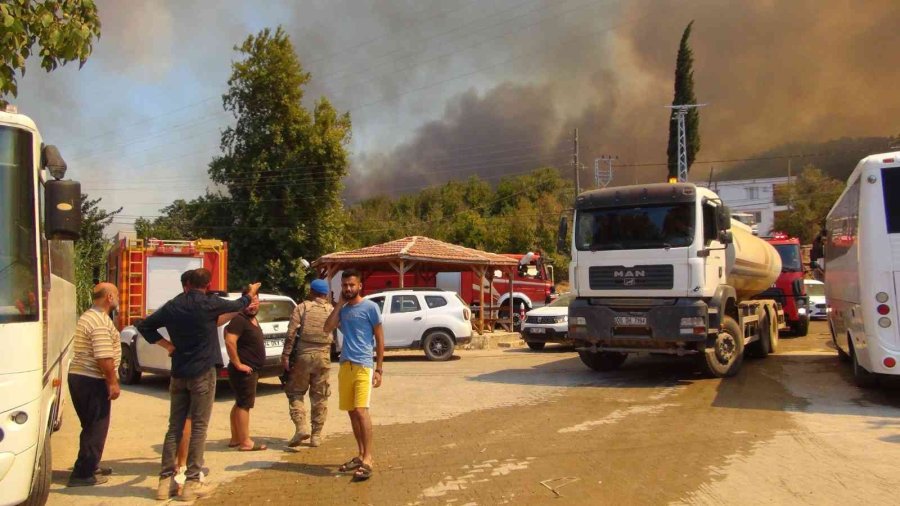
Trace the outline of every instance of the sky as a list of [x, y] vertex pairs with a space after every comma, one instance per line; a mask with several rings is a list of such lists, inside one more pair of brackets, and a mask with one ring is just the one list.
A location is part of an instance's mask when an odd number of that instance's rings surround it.
[[890, 0], [843, 1], [831, 0], [518, 0], [146, 1], [98, 1], [102, 33], [88, 62], [80, 69], [73, 63], [47, 74], [31, 59], [13, 104], [36, 121], [46, 141], [58, 145], [70, 167], [69, 177], [82, 181], [83, 190], [108, 209], [124, 208], [111, 230], [127, 229], [137, 216], [153, 217], [176, 198], [191, 199], [212, 188], [206, 175], [207, 163], [217, 154], [221, 131], [232, 122], [221, 103], [237, 43], [264, 28], [281, 25], [291, 37], [302, 65], [312, 76], [304, 98], [310, 103], [326, 95], [339, 111], [350, 111], [353, 126], [350, 175], [345, 179], [347, 203], [384, 193], [394, 196], [475, 174], [492, 182], [550, 164], [571, 171], [573, 131], [578, 127], [582, 183], [591, 184], [594, 159], [605, 154], [618, 156], [614, 184], [663, 180], [676, 49], [684, 27], [692, 20], [697, 100], [709, 104], [701, 111], [701, 149], [692, 173], [704, 178], [711, 167], [785, 143], [900, 133], [900, 101], [895, 90], [900, 78], [900, 4]]

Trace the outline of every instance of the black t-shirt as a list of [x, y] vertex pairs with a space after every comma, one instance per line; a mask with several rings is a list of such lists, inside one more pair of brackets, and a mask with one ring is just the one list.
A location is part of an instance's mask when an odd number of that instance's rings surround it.
[[256, 325], [246, 316], [242, 312], [232, 319], [225, 329], [226, 334], [234, 334], [238, 336], [237, 345], [237, 353], [242, 363], [256, 370], [261, 369], [265, 364], [266, 353], [264, 339], [264, 335], [260, 327]]

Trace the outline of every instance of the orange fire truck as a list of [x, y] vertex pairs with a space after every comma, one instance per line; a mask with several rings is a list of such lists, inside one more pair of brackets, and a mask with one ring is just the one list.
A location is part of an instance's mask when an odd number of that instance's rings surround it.
[[176, 240], [138, 239], [133, 232], [119, 232], [116, 237], [115, 244], [109, 253], [107, 264], [107, 279], [118, 287], [120, 294], [120, 306], [116, 319], [117, 327], [121, 330], [136, 323], [182, 291], [180, 278], [182, 273], [190, 269], [207, 268], [212, 274], [211, 290], [227, 291], [227, 244], [221, 240], [201, 239], [190, 241]]

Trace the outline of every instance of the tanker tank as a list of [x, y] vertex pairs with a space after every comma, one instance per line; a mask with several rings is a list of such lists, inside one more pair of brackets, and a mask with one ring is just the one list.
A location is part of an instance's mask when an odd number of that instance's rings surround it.
[[738, 301], [743, 301], [763, 292], [772, 286], [780, 275], [782, 267], [781, 258], [773, 246], [767, 242], [753, 235], [749, 226], [733, 219], [731, 229], [733, 241], [726, 249], [726, 262], [727, 284], [734, 287]]

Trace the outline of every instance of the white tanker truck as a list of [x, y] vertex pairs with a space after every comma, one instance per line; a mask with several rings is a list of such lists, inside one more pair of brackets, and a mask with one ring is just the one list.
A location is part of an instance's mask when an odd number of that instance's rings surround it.
[[773, 285], [781, 270], [781, 259], [773, 246], [753, 235], [749, 227], [731, 218], [729, 210], [713, 191], [687, 183], [659, 184], [610, 188], [585, 192], [576, 198], [571, 243], [569, 243], [567, 218], [560, 220], [559, 249], [571, 247], [570, 282], [575, 298], [569, 308], [569, 338], [574, 340], [582, 362], [594, 370], [607, 371], [620, 367], [630, 353], [646, 353], [696, 356], [701, 368], [714, 377], [734, 376], [741, 367], [745, 350], [763, 357], [775, 351], [778, 345], [778, 330], [784, 326], [784, 314], [776, 300], [759, 300], [752, 298]]

